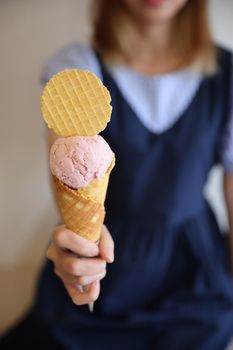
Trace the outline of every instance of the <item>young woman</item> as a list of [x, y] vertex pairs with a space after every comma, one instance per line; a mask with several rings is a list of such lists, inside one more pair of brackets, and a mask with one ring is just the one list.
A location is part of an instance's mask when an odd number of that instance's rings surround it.
[[[233, 257], [233, 108], [232, 104], [233, 62], [231, 53], [215, 46], [210, 35], [207, 18], [207, 0], [95, 0], [93, 46], [73, 45], [63, 50], [55, 56], [47, 66], [44, 73], [44, 82], [57, 71], [67, 68], [89, 69], [100, 77], [111, 93], [113, 109], [112, 118], [103, 135], [116, 154], [117, 164], [112, 174], [106, 204], [107, 216], [99, 247], [85, 240], [62, 226], [55, 228], [47, 255], [52, 262], [47, 263], [41, 277], [35, 307], [25, 321], [5, 339], [5, 344], [23, 344], [25, 349], [107, 349], [138, 350], [145, 349], [168, 350], [225, 350], [233, 333], [233, 291], [227, 247], [218, 227], [213, 212], [202, 194], [209, 172], [213, 165], [221, 163], [224, 169], [224, 187], [230, 225], [230, 252]], [[94, 313], [90, 313], [87, 304], [95, 300]], [[115, 245], [115, 261], [106, 268], [106, 264], [114, 261], [113, 241]], [[80, 292], [80, 285], [89, 285], [84, 292]]]

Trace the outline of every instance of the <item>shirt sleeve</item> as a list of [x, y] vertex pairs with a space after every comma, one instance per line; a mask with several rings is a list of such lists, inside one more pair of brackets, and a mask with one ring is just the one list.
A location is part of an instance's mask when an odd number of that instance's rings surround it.
[[230, 109], [228, 121], [223, 137], [220, 151], [221, 163], [223, 167], [225, 172], [233, 174], [233, 54], [232, 56], [232, 69], [231, 71], [232, 73], [230, 93]]
[[41, 82], [43, 85], [56, 73], [65, 69], [87, 69], [97, 75], [102, 80], [100, 67], [96, 56], [92, 48], [86, 45], [82, 44], [74, 44], [64, 48], [54, 55], [42, 69]]

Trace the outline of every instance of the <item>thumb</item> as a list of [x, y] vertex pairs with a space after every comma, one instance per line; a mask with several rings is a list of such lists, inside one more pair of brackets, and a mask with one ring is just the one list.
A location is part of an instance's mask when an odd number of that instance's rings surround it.
[[114, 261], [114, 243], [112, 238], [106, 226], [104, 225], [103, 224], [99, 245], [99, 251], [100, 257], [106, 261], [106, 262], [111, 263]]

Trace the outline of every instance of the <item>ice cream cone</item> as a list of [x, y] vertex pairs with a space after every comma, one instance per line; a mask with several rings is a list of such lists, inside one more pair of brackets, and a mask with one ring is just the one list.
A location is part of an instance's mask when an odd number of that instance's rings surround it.
[[[64, 154], [66, 160], [60, 159], [57, 176], [52, 170], [55, 193], [62, 217], [67, 228], [83, 237], [96, 243], [99, 241], [103, 222], [105, 215], [104, 203], [106, 195], [110, 173], [115, 163], [115, 158], [110, 149], [109, 150], [103, 145], [97, 150], [95, 160], [92, 156], [95, 152], [90, 150], [87, 145], [89, 136], [94, 137], [99, 133], [104, 130], [110, 119], [112, 109], [110, 93], [100, 80], [92, 73], [86, 70], [71, 69], [60, 72], [53, 76], [46, 85], [43, 92], [41, 100], [41, 105], [43, 116], [49, 128], [53, 129], [56, 134], [68, 139], [75, 137], [85, 137], [87, 141], [82, 140], [82, 146], [87, 149], [85, 159], [81, 155], [80, 162], [76, 160], [74, 154], [70, 155]], [[61, 168], [65, 163], [65, 168], [69, 168], [74, 182], [73, 173], [78, 171], [78, 175], [75, 181], [86, 181], [91, 173], [93, 176], [89, 182], [82, 184], [67, 183], [67, 179], [70, 178], [69, 174], [63, 178], [64, 172]], [[100, 135], [98, 140], [95, 138], [96, 145], [101, 145]], [[68, 167], [68, 162], [74, 162], [76, 166]], [[90, 311], [93, 311], [94, 303], [89, 304]], [[106, 161], [107, 165], [101, 173], [101, 168]], [[54, 163], [50, 161], [50, 165], [56, 163], [56, 159]], [[83, 169], [87, 172], [83, 174]], [[62, 143], [66, 144], [63, 139]]]
[[106, 174], [102, 179], [94, 180], [86, 187], [78, 190], [70, 188], [54, 176], [53, 177], [57, 201], [66, 227], [83, 237], [94, 242], [98, 242], [100, 237], [102, 225], [104, 220], [105, 215], [104, 202], [106, 195], [109, 178], [112, 169], [115, 163], [115, 158], [114, 156], [112, 162]]

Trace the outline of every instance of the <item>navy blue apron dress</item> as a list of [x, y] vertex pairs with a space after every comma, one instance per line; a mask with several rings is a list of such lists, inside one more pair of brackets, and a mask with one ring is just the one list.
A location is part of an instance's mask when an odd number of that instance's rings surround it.
[[106, 222], [115, 242], [115, 262], [108, 266], [108, 274], [101, 283], [101, 294], [95, 305], [94, 313], [90, 313], [87, 306], [75, 306], [70, 299], [60, 279], [54, 275], [52, 263], [47, 262], [40, 279], [35, 306], [22, 325], [8, 335], [7, 339], [18, 339], [17, 345], [23, 344], [25, 349], [108, 350], [224, 350], [233, 334], [233, 287], [230, 273], [225, 240], [221, 234], [212, 211], [202, 194], [211, 167], [219, 161], [219, 153], [221, 138], [229, 112], [231, 58], [228, 52], [219, 49], [219, 70], [217, 74], [204, 79], [191, 103], [177, 122], [168, 130], [160, 134], [154, 134], [145, 128], [127, 103], [113, 80], [99, 59], [103, 76], [103, 82], [111, 92], [113, 109], [111, 122], [102, 134], [116, 154], [116, 166], [111, 175], [106, 204]]

